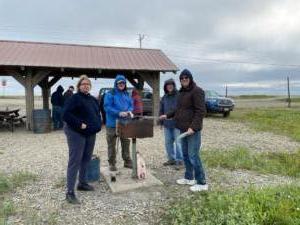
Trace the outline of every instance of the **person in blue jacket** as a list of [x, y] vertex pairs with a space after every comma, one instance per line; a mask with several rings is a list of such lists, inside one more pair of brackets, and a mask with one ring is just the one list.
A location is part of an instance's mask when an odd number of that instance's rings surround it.
[[[131, 97], [127, 91], [126, 82], [126, 78], [122, 75], [117, 75], [114, 83], [114, 87], [112, 91], [108, 92], [105, 96], [104, 103], [104, 107], [106, 114], [106, 136], [108, 147], [108, 157], [109, 167], [110, 171], [117, 171], [116, 162], [116, 138], [117, 140], [116, 131], [116, 120], [129, 117], [132, 113], [133, 109], [133, 101]], [[121, 142], [122, 153], [122, 157], [124, 161], [124, 168], [132, 168], [132, 161], [130, 157], [130, 153], [129, 149], [130, 143], [129, 139], [124, 138], [120, 138]]]
[[95, 143], [96, 133], [101, 130], [101, 124], [100, 107], [96, 98], [90, 95], [91, 82], [87, 76], [82, 75], [79, 80], [77, 86], [77, 93], [72, 96], [67, 102], [64, 108], [63, 115], [63, 119], [65, 123], [64, 130], [67, 139], [69, 150], [69, 159], [67, 171], [67, 188], [66, 199], [69, 203], [78, 204], [79, 202], [75, 195], [74, 190], [77, 175], [79, 170], [79, 180], [77, 190], [84, 191], [92, 191], [95, 189], [86, 182], [86, 177], [85, 175], [88, 164], [92, 156]]

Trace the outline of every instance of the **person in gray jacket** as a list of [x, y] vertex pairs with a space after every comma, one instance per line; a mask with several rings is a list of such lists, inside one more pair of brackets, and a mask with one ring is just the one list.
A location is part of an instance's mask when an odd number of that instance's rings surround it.
[[[165, 146], [167, 158], [168, 160], [162, 165], [166, 166], [173, 165], [178, 165], [174, 168], [178, 169], [182, 164], [183, 166], [183, 157], [181, 148], [181, 144], [177, 141], [176, 140], [179, 135], [180, 135], [180, 131], [175, 126], [175, 120], [171, 119], [162, 121], [160, 122], [162, 123], [164, 128], [165, 142]], [[171, 79], [170, 79], [165, 81], [164, 88], [165, 95], [162, 98], [160, 104], [160, 115], [163, 115], [175, 110], [177, 106], [178, 90], [177, 92], [175, 80]]]

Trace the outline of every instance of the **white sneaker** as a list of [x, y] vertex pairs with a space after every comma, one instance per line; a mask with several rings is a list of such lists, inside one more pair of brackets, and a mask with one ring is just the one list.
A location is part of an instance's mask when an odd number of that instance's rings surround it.
[[191, 187], [190, 188], [191, 191], [194, 192], [207, 191], [208, 189], [208, 185], [206, 184], [204, 185], [196, 184]]
[[196, 180], [190, 180], [184, 178], [176, 180], [176, 183], [180, 185], [195, 185], [196, 184]]

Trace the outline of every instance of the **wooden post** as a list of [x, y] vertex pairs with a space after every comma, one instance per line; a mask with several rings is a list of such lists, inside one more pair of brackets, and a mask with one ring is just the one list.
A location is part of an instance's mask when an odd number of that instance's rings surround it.
[[33, 126], [33, 123], [32, 112], [34, 108], [34, 101], [33, 78], [32, 71], [29, 70], [26, 75], [25, 78], [25, 88], [26, 106], [26, 126], [27, 130], [32, 130]]
[[160, 76], [159, 72], [154, 72], [156, 73], [151, 74], [153, 78], [153, 83], [152, 87], [153, 91], [153, 98], [152, 96], [153, 104], [153, 116], [157, 116], [158, 118], [159, 114], [160, 97]]
[[43, 109], [48, 109], [49, 111], [49, 100], [50, 92], [50, 88], [44, 87], [41, 88], [42, 90], [43, 106]]
[[226, 90], [225, 93], [225, 97], [228, 97], [228, 86], [226, 84], [226, 88], [225, 86]]
[[292, 107], [291, 106], [291, 102], [290, 89], [290, 84], [289, 75], [287, 78], [287, 85], [288, 97], [287, 101], [288, 103], [288, 108]]

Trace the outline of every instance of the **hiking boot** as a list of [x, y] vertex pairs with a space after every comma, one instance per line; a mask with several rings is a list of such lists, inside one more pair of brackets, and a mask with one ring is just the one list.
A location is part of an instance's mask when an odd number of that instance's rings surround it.
[[175, 168], [175, 170], [179, 170], [184, 168], [184, 164], [183, 161], [177, 161]]
[[163, 165], [166, 166], [176, 165], [176, 161], [174, 160], [169, 160], [165, 162], [164, 161]]
[[87, 183], [79, 183], [77, 187], [77, 190], [82, 191], [94, 191], [94, 187], [90, 185]]
[[66, 201], [71, 204], [80, 204], [79, 200], [77, 199], [74, 192], [70, 192], [66, 193]]
[[124, 162], [124, 167], [127, 168], [132, 169], [133, 168], [132, 161], [133, 160], [128, 160]]
[[117, 171], [117, 167], [114, 165], [109, 165], [109, 170], [113, 172]]

